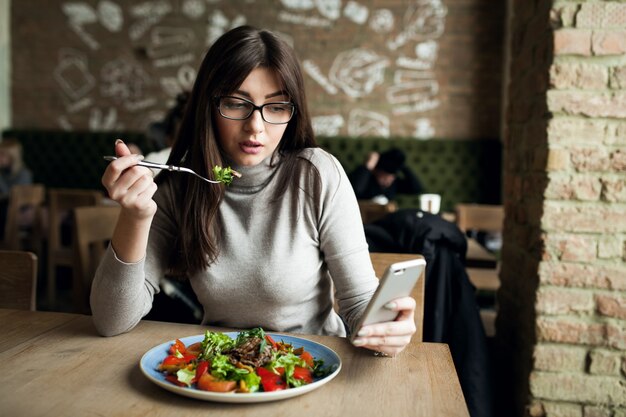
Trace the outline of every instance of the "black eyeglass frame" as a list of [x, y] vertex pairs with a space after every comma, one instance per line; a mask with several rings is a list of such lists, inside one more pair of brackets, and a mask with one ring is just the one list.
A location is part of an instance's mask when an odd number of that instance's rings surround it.
[[[216, 107], [220, 115], [225, 118], [231, 120], [246, 120], [251, 117], [255, 110], [259, 110], [261, 116], [264, 122], [275, 125], [286, 124], [290, 122], [293, 118], [296, 113], [297, 109], [296, 105], [290, 101], [283, 101], [271, 102], [258, 106], [253, 102], [247, 99], [241, 97], [233, 96], [225, 95], [227, 96], [218, 96], [214, 97]], [[253, 107], [250, 112], [245, 118], [235, 118], [224, 115], [220, 106], [220, 101], [225, 98], [228, 98], [240, 100], [249, 104]], [[292, 110], [289, 119], [285, 122], [281, 122], [277, 123], [266, 120], [263, 113], [263, 108], [270, 105], [277, 105], [275, 104], [286, 105], [290, 105]]]

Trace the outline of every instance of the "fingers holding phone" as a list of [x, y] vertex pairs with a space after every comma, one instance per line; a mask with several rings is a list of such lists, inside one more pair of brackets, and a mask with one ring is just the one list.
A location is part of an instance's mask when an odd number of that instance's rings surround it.
[[396, 320], [366, 325], [360, 328], [351, 342], [356, 346], [365, 348], [391, 356], [395, 356], [401, 352], [410, 342], [417, 329], [414, 320], [416, 304], [415, 300], [410, 297], [402, 297], [386, 304], [384, 307], [397, 313]]

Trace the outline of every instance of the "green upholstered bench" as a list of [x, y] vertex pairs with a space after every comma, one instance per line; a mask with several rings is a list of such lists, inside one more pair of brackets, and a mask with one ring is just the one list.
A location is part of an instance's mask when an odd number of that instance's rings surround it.
[[[433, 139], [428, 141], [403, 138], [365, 138], [329, 137], [317, 139], [320, 145], [338, 158], [345, 170], [349, 173], [365, 160], [368, 153], [372, 151], [380, 152], [395, 147], [403, 150], [407, 157], [406, 162], [418, 176], [426, 192], [440, 194], [442, 197], [441, 210], [452, 211], [457, 203], [501, 204], [501, 164], [502, 154], [501, 145], [498, 140], [453, 140]], [[400, 208], [419, 207], [419, 196], [399, 196], [397, 201]]]
[[48, 188], [76, 188], [105, 190], [101, 184], [101, 178], [108, 162], [102, 159], [104, 155], [112, 155], [114, 151], [114, 143], [117, 138], [121, 138], [128, 143], [135, 143], [146, 153], [152, 150], [152, 146], [143, 134], [135, 132], [95, 132], [31, 130], [8, 130], [3, 132], [3, 137], [11, 137], [19, 140], [23, 147], [23, 158], [25, 163], [33, 173], [35, 182], [44, 184]]
[[[416, 172], [427, 192], [442, 194], [442, 210], [452, 210], [457, 203], [501, 204], [501, 143], [496, 140], [468, 140], [458, 141], [438, 139], [426, 141], [402, 138], [374, 138], [322, 137], [317, 139], [321, 146], [337, 157], [348, 173], [365, 160], [367, 154], [372, 151], [382, 151], [396, 146], [407, 154], [407, 164]], [[9, 130], [2, 133], [4, 137], [14, 137], [23, 144], [25, 164], [33, 171], [35, 181], [49, 187], [103, 189], [100, 180], [107, 163], [101, 156], [113, 154], [113, 144], [117, 138], [122, 138], [128, 143], [136, 143], [145, 154], [152, 150], [152, 146], [142, 132], [76, 132], [33, 130]], [[401, 196], [397, 201], [401, 208], [418, 206], [418, 196]]]

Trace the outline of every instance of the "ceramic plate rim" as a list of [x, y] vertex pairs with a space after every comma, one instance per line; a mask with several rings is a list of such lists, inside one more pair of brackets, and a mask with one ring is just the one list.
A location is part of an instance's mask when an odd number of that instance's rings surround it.
[[[219, 393], [199, 390], [194, 388], [182, 387], [177, 386], [165, 380], [163, 374], [156, 370], [156, 365], [167, 355], [167, 351], [175, 340], [170, 340], [153, 347], [146, 352], [139, 361], [140, 369], [146, 378], [157, 385], [171, 392], [184, 396], [207, 401], [234, 403], [250, 403], [274, 401], [295, 397], [307, 393], [320, 387], [334, 379], [339, 373], [342, 367], [342, 361], [338, 354], [330, 348], [320, 343], [300, 337], [267, 332], [275, 340], [283, 340], [297, 347], [310, 345], [321, 350], [335, 361], [329, 365], [325, 357], [325, 366], [333, 366], [335, 370], [325, 377], [303, 386], [280, 391], [243, 394], [229, 393]], [[181, 341], [186, 345], [204, 340], [204, 334], [180, 337]], [[239, 332], [222, 332], [232, 338], [236, 337]], [[158, 362], [154, 363], [154, 357], [159, 358]]]

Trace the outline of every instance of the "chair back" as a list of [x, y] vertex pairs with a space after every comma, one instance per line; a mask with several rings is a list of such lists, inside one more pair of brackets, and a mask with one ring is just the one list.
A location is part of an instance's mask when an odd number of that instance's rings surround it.
[[476, 230], [488, 232], [495, 232], [502, 231], [504, 220], [504, 209], [502, 205], [461, 204], [457, 204], [455, 209], [456, 213], [456, 221], [459, 228], [464, 232], [471, 230]]
[[73, 210], [74, 217], [75, 269], [77, 278], [74, 289], [75, 293], [75, 299], [79, 302], [78, 307], [81, 311], [86, 312], [88, 294], [95, 271], [113, 234], [121, 208], [120, 206], [92, 206], [78, 207]]
[[393, 212], [398, 209], [396, 202], [392, 201], [385, 204], [381, 204], [368, 200], [359, 200], [358, 203], [362, 219], [363, 224], [368, 224], [380, 219], [388, 214]]
[[[103, 199], [103, 193], [96, 190], [66, 189], [55, 188], [48, 191], [48, 252], [47, 279], [48, 299], [49, 307], [53, 308], [56, 303], [56, 275], [58, 266], [74, 267], [74, 247], [73, 242], [65, 242], [70, 244], [64, 244], [62, 237], [66, 236], [71, 241], [73, 238], [73, 232], [70, 226], [67, 234], [63, 234], [64, 226], [68, 225], [67, 221], [71, 219], [71, 212], [74, 208], [82, 206], [94, 206], [100, 204]], [[74, 287], [78, 275], [76, 271], [72, 270], [72, 278], [74, 282]]]
[[[423, 273], [410, 295], [416, 300], [415, 321], [417, 329], [413, 337], [413, 341], [420, 342], [423, 340], [424, 299], [425, 283], [425, 273]], [[394, 263], [411, 260], [418, 258], [424, 258], [420, 255], [412, 254], [388, 253], [370, 253], [370, 257], [377, 277], [381, 278], [388, 266]]]
[[6, 308], [36, 311], [36, 306], [37, 256], [33, 252], [19, 251], [10, 251], [0, 250], [0, 308]]
[[3, 240], [0, 243], [0, 248], [7, 250], [23, 250], [22, 243], [21, 217], [20, 213], [26, 208], [33, 210], [32, 215], [32, 222], [28, 226], [30, 230], [31, 247], [40, 241], [39, 230], [39, 210], [45, 199], [45, 187], [41, 184], [25, 184], [23, 185], [14, 185], [10, 190], [5, 227]]

